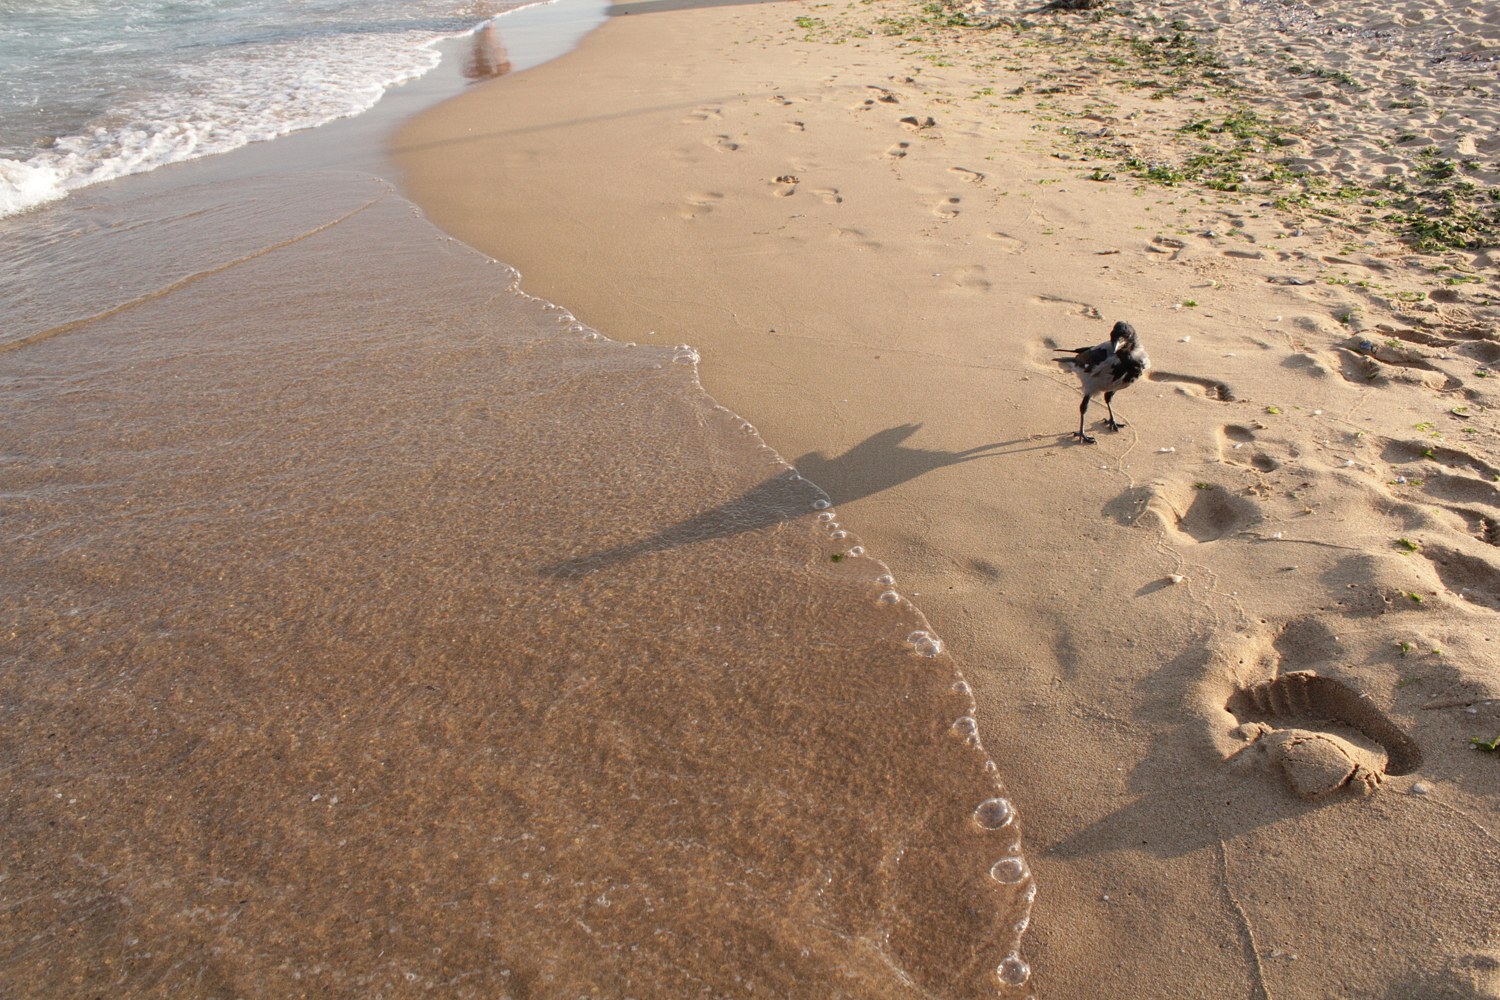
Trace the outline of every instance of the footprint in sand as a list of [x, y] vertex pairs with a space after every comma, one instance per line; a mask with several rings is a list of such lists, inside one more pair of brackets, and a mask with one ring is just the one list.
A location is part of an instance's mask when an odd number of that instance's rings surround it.
[[[1350, 686], [1306, 669], [1281, 674], [1271, 680], [1237, 689], [1224, 707], [1240, 723], [1234, 734], [1266, 754], [1300, 798], [1317, 799], [1343, 788], [1367, 795], [1380, 785], [1385, 775], [1402, 775], [1414, 772], [1421, 764], [1422, 754], [1414, 740]], [[1279, 724], [1299, 721], [1316, 728], [1282, 728]]]
[[906, 157], [910, 144], [906, 142], [900, 142], [891, 146], [882, 154], [885, 158], [896, 159]]
[[1139, 526], [1155, 527], [1177, 544], [1203, 544], [1234, 536], [1264, 519], [1259, 506], [1247, 497], [1233, 494], [1218, 484], [1203, 482], [1192, 484], [1158, 481], [1145, 488], [1144, 492], [1130, 491], [1131, 495], [1118, 501], [1119, 505], [1144, 503], [1144, 508], [1134, 522]]
[[1022, 240], [1003, 232], [995, 232], [987, 233], [987, 238], [1000, 244], [1000, 249], [1011, 254], [1020, 253], [1026, 249], [1026, 243]]
[[959, 206], [961, 199], [957, 197], [945, 197], [931, 204], [930, 209], [933, 215], [940, 219], [951, 219], [957, 217], [960, 213]]
[[1252, 467], [1262, 472], [1272, 472], [1280, 467], [1280, 463], [1253, 449], [1255, 438], [1254, 434], [1250, 429], [1240, 425], [1226, 425], [1220, 429], [1219, 454], [1220, 460], [1227, 463]]
[[880, 249], [882, 244], [869, 238], [863, 230], [852, 228], [840, 228], [830, 234], [830, 239], [843, 243], [847, 243], [866, 249]]
[[805, 124], [800, 121], [787, 121], [782, 123], [786, 127], [792, 131], [799, 132], [805, 131]]
[[794, 194], [799, 180], [795, 175], [780, 175], [773, 181], [769, 182], [772, 188], [772, 193], [779, 197], [788, 197]]
[[982, 183], [985, 178], [983, 173], [965, 168], [959, 167], [949, 167], [948, 171], [959, 176], [963, 180], [969, 183], [976, 184]]
[[1422, 547], [1421, 554], [1431, 563], [1443, 585], [1449, 592], [1468, 603], [1494, 611], [1500, 611], [1500, 569], [1485, 558], [1464, 553], [1448, 547], [1429, 543]]
[[[1354, 336], [1339, 346], [1340, 352], [1346, 356], [1352, 355], [1362, 360], [1363, 364], [1357, 363], [1351, 366], [1354, 377], [1346, 370], [1345, 379], [1358, 383], [1368, 383], [1388, 374], [1441, 391], [1452, 391], [1462, 388], [1464, 384], [1460, 379], [1447, 374], [1428, 361], [1415, 349], [1403, 346], [1396, 340], [1377, 340], [1362, 336]], [[1390, 374], [1389, 369], [1399, 370]], [[1380, 366], [1389, 366], [1384, 371]]]
[[1500, 519], [1490, 513], [1463, 506], [1445, 505], [1443, 509], [1447, 510], [1461, 518], [1468, 533], [1477, 540], [1491, 546], [1500, 547]]
[[680, 121], [685, 124], [700, 123], [706, 121], [723, 119], [722, 109], [716, 106], [702, 106], [693, 110]]
[[712, 192], [701, 192], [688, 195], [685, 199], [686, 204], [678, 210], [682, 218], [691, 220], [703, 217], [711, 213], [724, 196], [720, 193]]
[[987, 278], [986, 268], [981, 265], [961, 266], [947, 275], [950, 287], [959, 291], [972, 292], [979, 292], [988, 291], [991, 287], [991, 283]]
[[809, 189], [809, 192], [823, 202], [829, 204], [840, 204], [843, 200], [837, 189], [827, 188], [820, 188], [818, 189]]
[[734, 142], [726, 135], [715, 135], [706, 137], [702, 140], [703, 144], [722, 152], [734, 152], [740, 148], [738, 144]]
[[[1099, 321], [1102, 317], [1098, 309], [1092, 305], [1084, 302], [1044, 294], [1033, 297], [1033, 301], [1043, 305], [1062, 306], [1067, 314]], [[1005, 234], [991, 234], [991, 238], [994, 238]], [[1048, 347], [1056, 346], [1049, 343]], [[1062, 348], [1067, 351], [1072, 348]]]
[[1188, 395], [1199, 396], [1226, 402], [1234, 401], [1235, 397], [1232, 390], [1228, 384], [1217, 380], [1171, 372], [1151, 370], [1146, 377], [1151, 381], [1158, 383], [1175, 383], [1178, 392]]

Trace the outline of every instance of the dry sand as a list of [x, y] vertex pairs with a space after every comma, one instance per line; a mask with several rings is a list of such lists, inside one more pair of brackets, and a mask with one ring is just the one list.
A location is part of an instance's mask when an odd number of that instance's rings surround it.
[[[993, 31], [941, 27], [915, 7], [870, 0], [848, 7], [794, 3], [635, 13], [613, 19], [562, 60], [482, 86], [416, 119], [396, 138], [406, 191], [445, 230], [522, 271], [522, 285], [618, 340], [693, 344], [703, 386], [819, 486], [933, 622], [975, 687], [982, 730], [1020, 804], [1039, 891], [1026, 949], [1038, 997], [1494, 997], [1499, 995], [1500, 760], [1470, 743], [1500, 734], [1500, 436], [1487, 364], [1500, 359], [1494, 264], [1480, 251], [1419, 255], [1395, 239], [1369, 194], [1329, 200], [1288, 175], [1416, 176], [1447, 155], [1476, 158], [1459, 180], [1493, 181], [1497, 7], [1195, 3], [1103, 18], [988, 13]], [[1136, 324], [1153, 359], [1152, 378], [1117, 398], [1126, 427], [1085, 447], [1070, 440], [1079, 394], [1049, 349], [1095, 343], [1121, 318]], [[1279, 141], [1248, 154], [1240, 191], [1144, 184], [1121, 161], [1180, 168], [1203, 144], [1235, 142], [1209, 127], [1249, 108]], [[1166, 86], [1141, 87], [1141, 52], [1167, 52], [1181, 33], [1225, 54], [1235, 93], [1156, 73]]]

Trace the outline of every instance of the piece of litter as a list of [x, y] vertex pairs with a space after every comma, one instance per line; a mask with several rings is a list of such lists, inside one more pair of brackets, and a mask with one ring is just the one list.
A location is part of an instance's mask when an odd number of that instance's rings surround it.
[[1354, 460], [1347, 460], [1343, 463], [1345, 467], [1352, 467], [1356, 464]]
[[1162, 454], [1175, 452], [1175, 447], [1164, 447], [1159, 449], [1158, 448], [1158, 453], [1162, 453]]
[[1314, 410], [1312, 415], [1319, 415], [1323, 412], [1320, 410]]
[[1223, 356], [1225, 357], [1233, 357], [1237, 356], [1235, 354], [1231, 352], [1232, 353], [1227, 353]]
[[1233, 450], [1238, 450], [1243, 447], [1243, 443], [1238, 443], [1233, 446]]
[[1184, 336], [1186, 337], [1180, 338], [1179, 342], [1183, 343], [1187, 343], [1191, 341], [1191, 336]]
[[1277, 532], [1270, 536], [1270, 537], [1274, 539], [1280, 539], [1284, 536], [1282, 532]]

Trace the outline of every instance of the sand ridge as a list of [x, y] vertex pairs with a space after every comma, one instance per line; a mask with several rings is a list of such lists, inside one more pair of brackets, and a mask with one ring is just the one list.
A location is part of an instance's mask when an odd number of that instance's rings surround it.
[[[1096, 78], [1072, 93], [1027, 94], [1042, 57], [1008, 47], [1004, 27], [981, 33], [916, 25], [887, 36], [880, 20], [913, 19], [912, 8], [880, 2], [855, 9], [785, 4], [618, 17], [559, 62], [486, 86], [416, 119], [395, 141], [407, 191], [445, 230], [521, 269], [522, 283], [617, 339], [690, 343], [702, 353], [701, 381], [839, 505], [841, 515], [909, 588], [974, 684], [980, 726], [1023, 811], [1039, 893], [1027, 947], [1037, 996], [1084, 996], [1104, 987], [1139, 996], [1495, 996], [1492, 910], [1500, 841], [1493, 758], [1471, 747], [1500, 728], [1499, 449], [1488, 364], [1500, 359], [1490, 258], [1481, 251], [1419, 254], [1389, 231], [1282, 196], [1149, 183], [1073, 143], [1078, 124], [1160, 151], [1186, 149], [1182, 125], [1234, 112], [1209, 94], [1152, 99]], [[1070, 444], [1078, 389], [1050, 360], [1052, 347], [1098, 342], [1118, 318], [1135, 323], [1153, 360], [1152, 376], [1115, 399], [1125, 429], [1092, 447]], [[1276, 702], [1264, 693], [1310, 670], [1321, 696]]]

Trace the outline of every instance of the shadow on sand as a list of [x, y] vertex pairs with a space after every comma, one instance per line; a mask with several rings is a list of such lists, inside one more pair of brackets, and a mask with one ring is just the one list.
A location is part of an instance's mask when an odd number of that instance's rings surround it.
[[648, 553], [765, 528], [812, 512], [820, 501], [827, 507], [868, 497], [942, 467], [1009, 453], [1013, 445], [1054, 446], [1053, 442], [1038, 444], [1027, 439], [989, 444], [957, 452], [907, 447], [902, 443], [920, 429], [921, 424], [903, 424], [877, 433], [833, 459], [811, 452], [796, 460], [795, 468], [766, 480], [742, 495], [635, 542], [579, 556], [539, 568], [542, 575], [566, 578], [580, 577]]

